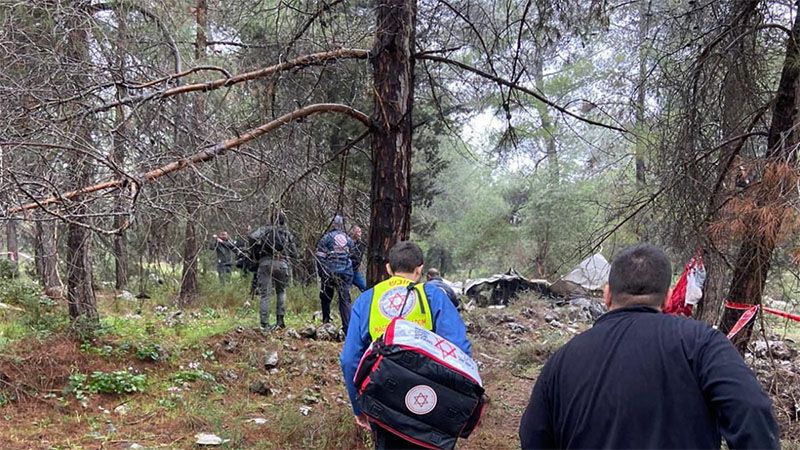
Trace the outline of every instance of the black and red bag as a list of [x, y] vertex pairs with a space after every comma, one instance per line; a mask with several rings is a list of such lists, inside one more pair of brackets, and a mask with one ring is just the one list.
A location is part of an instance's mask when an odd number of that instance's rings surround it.
[[397, 318], [392, 320], [383, 336], [374, 341], [362, 357], [354, 379], [358, 391], [357, 400], [359, 408], [372, 422], [409, 441], [431, 449], [454, 449], [458, 437], [467, 438], [478, 424], [485, 404], [484, 391], [476, 363], [455, 345], [434, 333], [406, 320]]

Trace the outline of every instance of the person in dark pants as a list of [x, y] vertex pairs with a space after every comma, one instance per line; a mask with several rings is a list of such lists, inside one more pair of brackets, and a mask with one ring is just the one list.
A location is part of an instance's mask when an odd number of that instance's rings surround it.
[[360, 267], [365, 253], [366, 253], [366, 243], [362, 239], [362, 229], [358, 226], [354, 226], [351, 230], [350, 236], [355, 244], [350, 256], [353, 269], [353, 284], [358, 288], [360, 292], [364, 292], [367, 288], [365, 277], [360, 271]]
[[581, 448], [719, 448], [723, 437], [731, 449], [779, 449], [779, 432], [770, 400], [758, 381], [726, 336], [703, 322], [662, 314], [661, 309], [667, 300], [672, 266], [663, 251], [651, 245], [644, 244], [624, 249], [613, 261], [604, 295], [609, 312], [600, 317], [591, 329], [577, 336], [550, 357], [538, 377], [520, 424], [519, 433], [522, 449]]
[[353, 381], [361, 357], [373, 341], [381, 336], [391, 321], [398, 315], [440, 335], [457, 346], [469, 356], [472, 348], [466, 334], [466, 328], [458, 312], [441, 289], [425, 283], [413, 302], [399, 304], [393, 303], [398, 291], [405, 292], [421, 279], [423, 267], [423, 253], [417, 245], [408, 241], [400, 241], [389, 251], [386, 269], [391, 278], [379, 283], [363, 293], [357, 298], [353, 308], [352, 318], [340, 359], [343, 375], [357, 425], [366, 429], [371, 429], [375, 439], [376, 449], [413, 449], [424, 448], [398, 436], [387, 430], [370, 422], [367, 417], [360, 409], [357, 402], [357, 388]]
[[331, 322], [330, 305], [333, 299], [334, 292], [338, 292], [339, 304], [339, 311], [342, 322], [342, 329], [346, 334], [349, 322], [351, 306], [350, 289], [353, 279], [353, 269], [350, 255], [354, 247], [353, 241], [344, 231], [344, 218], [338, 215], [333, 218], [330, 229], [318, 242], [316, 253], [318, 273], [320, 277], [320, 297], [323, 319], [323, 323]]
[[214, 240], [210, 246], [210, 248], [216, 252], [216, 268], [218, 275], [221, 284], [225, 285], [230, 277], [235, 260], [235, 245], [230, 241], [228, 233], [224, 230], [217, 235], [213, 235]]
[[460, 301], [458, 296], [451, 286], [446, 282], [443, 279], [438, 269], [434, 268], [429, 268], [426, 275], [427, 283], [438, 288], [442, 289], [447, 295], [447, 296], [456, 308], [458, 308]]
[[[277, 213], [271, 224], [260, 228], [250, 235], [254, 242], [255, 258], [258, 262], [258, 268], [255, 276], [257, 283], [260, 300], [259, 305], [261, 329], [269, 331], [285, 327], [285, 310], [286, 288], [291, 279], [290, 261], [299, 257], [294, 237], [285, 224], [285, 217], [283, 213]], [[276, 293], [276, 323], [271, 326], [269, 322], [270, 309], [269, 305], [273, 287]]]

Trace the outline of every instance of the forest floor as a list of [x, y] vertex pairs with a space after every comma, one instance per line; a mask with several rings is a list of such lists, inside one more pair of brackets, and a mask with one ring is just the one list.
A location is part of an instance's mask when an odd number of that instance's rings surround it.
[[[338, 363], [340, 341], [304, 338], [299, 333], [312, 331], [315, 320], [315, 288], [295, 289], [289, 297], [287, 330], [265, 335], [257, 329], [256, 301], [246, 306], [242, 287], [207, 292], [197, 306], [180, 314], [155, 300], [129, 300], [101, 295], [102, 330], [83, 342], [64, 332], [30, 334], [0, 348], [0, 449], [59, 449], [196, 448], [197, 433], [210, 433], [226, 441], [217, 448], [255, 449], [370, 448], [369, 436], [355, 427]], [[470, 438], [459, 442], [460, 449], [518, 449], [517, 427], [537, 372], [551, 352], [590, 324], [571, 313], [553, 311], [545, 301], [532, 296], [518, 299], [505, 309], [480, 309], [463, 313], [490, 402], [481, 425]], [[799, 422], [783, 417], [784, 437], [800, 435]], [[769, 387], [785, 396], [781, 404], [791, 401], [797, 390], [789, 393], [773, 378]], [[786, 441], [785, 448], [800, 448], [799, 444]]]

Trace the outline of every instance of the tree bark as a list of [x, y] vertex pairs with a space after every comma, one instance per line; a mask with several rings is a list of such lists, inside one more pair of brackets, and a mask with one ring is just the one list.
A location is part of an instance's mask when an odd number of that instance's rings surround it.
[[[128, 266], [127, 243], [125, 228], [127, 219], [124, 215], [127, 202], [124, 190], [120, 190], [116, 202], [115, 208], [114, 227], [118, 232], [113, 239], [113, 252], [115, 260], [115, 289], [120, 290], [126, 289], [128, 282]], [[124, 82], [126, 66], [125, 61], [125, 48], [127, 29], [126, 10], [121, 6], [115, 11], [118, 23], [117, 50], [117, 67], [116, 72], [113, 76], [117, 82], [116, 94], [118, 101], [127, 97], [128, 91]], [[126, 156], [127, 121], [124, 106], [120, 105], [115, 108], [115, 126], [113, 136], [113, 147], [111, 158], [114, 164], [124, 171]]]
[[[753, 78], [754, 69], [750, 63], [755, 47], [756, 33], [748, 33], [753, 25], [757, 4], [749, 0], [737, 0], [728, 15], [731, 31], [725, 42], [724, 62], [725, 68], [721, 92], [722, 102], [721, 127], [723, 142], [751, 131], [747, 126], [747, 122], [753, 122], [747, 117], [758, 109], [753, 103], [753, 97], [744, 94], [756, 82]], [[708, 251], [704, 259], [707, 275], [703, 293], [703, 298], [695, 312], [695, 317], [712, 325], [718, 324], [722, 314], [726, 288], [730, 285], [730, 271], [724, 257], [730, 251], [731, 243], [726, 239], [718, 239], [706, 233], [703, 245]], [[720, 220], [719, 211], [731, 192], [725, 187], [723, 182], [728, 175], [743, 145], [743, 141], [733, 141], [722, 147], [720, 151], [716, 185], [710, 196], [707, 208], [711, 221]]]
[[[70, 222], [67, 228], [67, 299], [70, 319], [74, 322], [79, 320], [98, 321], [98, 315], [94, 290], [91, 256], [92, 231], [76, 222]], [[66, 55], [70, 63], [85, 62], [87, 68], [91, 66], [89, 54], [87, 25], [76, 15], [68, 36], [70, 44]], [[93, 180], [93, 162], [85, 153], [75, 152], [71, 155], [70, 166], [73, 170], [75, 187], [90, 185]], [[72, 133], [73, 137], [71, 146], [77, 149], [84, 148], [92, 142], [91, 128], [86, 117], [77, 123]], [[77, 198], [70, 214], [79, 220], [89, 220], [87, 216], [89, 210], [88, 205]], [[77, 77], [76, 83], [80, 86], [87, 84], [83, 77]]]
[[[766, 158], [767, 162], [762, 177], [762, 184], [773, 184], [778, 191], [767, 196], [763, 195], [756, 198], [756, 205], [762, 208], [767, 206], [773, 211], [766, 211], [762, 214], [755, 214], [754, 220], [748, 221], [748, 228], [738, 254], [727, 299], [737, 302], [751, 304], [761, 304], [762, 297], [770, 267], [770, 260], [777, 243], [781, 219], [788, 203], [785, 199], [794, 195], [794, 183], [780, 177], [780, 166], [787, 163], [794, 167], [796, 163], [794, 148], [800, 140], [800, 136], [797, 129], [798, 121], [798, 102], [797, 93], [800, 88], [800, 67], [796, 64], [800, 55], [800, 15], [796, 14], [790, 37], [787, 41], [786, 55], [776, 97], [773, 108], [772, 120], [767, 138], [768, 144]], [[726, 308], [722, 318], [721, 329], [727, 333], [741, 316], [742, 311]], [[736, 336], [734, 343], [740, 351], [744, 351], [752, 333], [752, 326], [748, 326]], [[767, 204], [771, 200], [780, 204]]]
[[187, 206], [187, 213], [184, 245], [181, 283], [179, 297], [179, 303], [184, 306], [190, 304], [196, 299], [198, 291], [197, 271], [198, 257], [200, 249], [199, 243], [197, 237], [196, 222], [195, 215], [198, 209], [192, 202], [192, 206]]
[[34, 235], [35, 245], [35, 257], [37, 273], [46, 291], [55, 288], [61, 290], [63, 286], [58, 270], [58, 258], [56, 228], [55, 223], [47, 222], [37, 221], [35, 225], [35, 231]]
[[[644, 133], [645, 123], [647, 74], [648, 38], [651, 9], [651, 0], [641, 0], [639, 3], [639, 19], [638, 30], [639, 52], [638, 86], [636, 102], [636, 128], [640, 134]], [[646, 168], [644, 152], [645, 144], [644, 139], [638, 138], [635, 147], [635, 178], [638, 185], [644, 186], [646, 182]]]
[[[183, 261], [182, 279], [179, 298], [180, 303], [184, 305], [191, 303], [197, 296], [198, 292], [197, 269], [200, 247], [197, 236], [196, 216], [199, 210], [200, 203], [197, 192], [190, 192], [186, 198], [186, 222]], [[195, 64], [205, 59], [207, 44], [206, 31], [208, 26], [207, 19], [207, 7], [206, 0], [197, 0], [195, 11], [196, 17]], [[194, 113], [192, 117], [192, 129], [195, 133], [199, 130], [204, 114], [204, 102], [202, 97], [198, 96], [194, 104]], [[195, 143], [196, 139], [192, 136], [186, 136], [187, 143]], [[189, 182], [196, 185], [196, 180], [190, 174]]]
[[415, 47], [416, 0], [382, 0], [377, 5], [377, 22], [373, 53], [374, 105], [372, 147], [371, 207], [367, 277], [371, 285], [386, 279], [384, 263], [386, 253], [397, 242], [408, 238], [410, 230], [411, 202], [410, 184], [412, 148], [412, 118], [414, 87], [414, 61], [411, 57]]
[[17, 225], [16, 220], [11, 219], [6, 222], [7, 253], [7, 258], [13, 262], [18, 264], [19, 258], [19, 249], [18, 242]]

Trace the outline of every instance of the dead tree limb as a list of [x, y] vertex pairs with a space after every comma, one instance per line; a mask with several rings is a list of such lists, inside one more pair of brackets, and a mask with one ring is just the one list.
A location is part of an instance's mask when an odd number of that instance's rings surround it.
[[[62, 121], [70, 120], [87, 115], [103, 112], [118, 106], [129, 106], [153, 100], [159, 100], [172, 97], [191, 92], [206, 92], [265, 77], [280, 72], [299, 67], [318, 65], [338, 59], [366, 59], [369, 55], [369, 51], [360, 49], [341, 49], [332, 51], [309, 54], [264, 68], [207, 82], [182, 85], [146, 94], [132, 96], [113, 102], [106, 103], [63, 118]], [[183, 75], [179, 73], [175, 75]]]
[[[152, 181], [165, 175], [179, 171], [193, 165], [205, 162], [224, 154], [228, 150], [242, 145], [295, 120], [322, 113], [337, 113], [346, 115], [362, 123], [367, 127], [371, 126], [370, 118], [366, 114], [346, 105], [338, 104], [312, 104], [298, 109], [236, 137], [221, 142], [194, 154], [141, 174], [133, 178], [146, 182]], [[25, 211], [43, 207], [68, 200], [88, 194], [123, 187], [130, 179], [125, 178], [121, 179], [114, 179], [15, 207], [8, 210], [5, 215], [10, 216]]]

